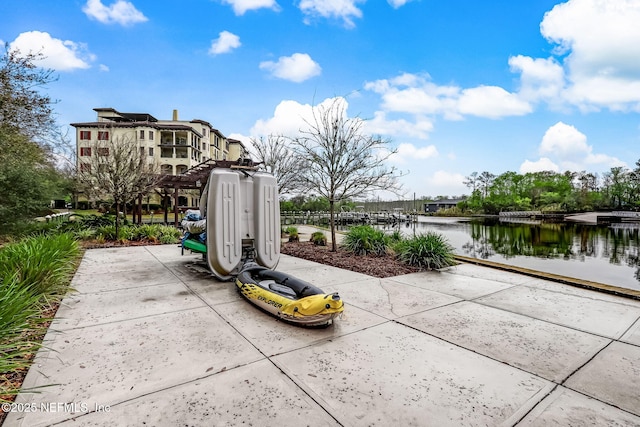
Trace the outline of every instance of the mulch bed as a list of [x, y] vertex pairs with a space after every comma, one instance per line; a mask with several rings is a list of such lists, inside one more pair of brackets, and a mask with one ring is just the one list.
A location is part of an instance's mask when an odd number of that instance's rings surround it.
[[417, 272], [422, 270], [416, 267], [409, 266], [401, 262], [391, 255], [377, 256], [368, 255], [366, 256], [355, 255], [340, 248], [335, 252], [330, 251], [330, 246], [320, 246], [316, 245], [311, 242], [286, 242], [282, 244], [280, 253], [316, 262], [369, 275], [374, 277], [383, 278], [395, 276]]

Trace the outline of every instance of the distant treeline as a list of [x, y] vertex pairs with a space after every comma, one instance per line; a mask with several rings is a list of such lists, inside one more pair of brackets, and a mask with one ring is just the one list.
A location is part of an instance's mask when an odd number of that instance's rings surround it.
[[569, 212], [599, 210], [637, 210], [640, 206], [640, 159], [633, 170], [622, 167], [614, 167], [600, 176], [586, 171], [578, 172], [567, 171], [562, 173], [547, 171], [519, 174], [515, 172], [506, 172], [496, 176], [490, 172], [473, 173], [465, 179], [465, 183], [471, 190], [471, 195], [457, 206], [462, 212], [496, 214], [503, 211], [537, 210], [551, 212]]
[[[547, 212], [571, 212], [601, 210], [638, 210], [640, 206], [640, 159], [633, 170], [622, 167], [615, 167], [600, 175], [589, 172], [562, 172], [545, 171], [522, 174], [510, 171], [497, 175], [485, 171], [481, 173], [475, 172], [466, 177], [464, 182], [471, 191], [471, 195], [458, 197], [463, 200], [448, 214], [497, 214], [502, 211], [520, 211], [537, 210]], [[425, 203], [436, 200], [447, 199], [447, 196], [430, 197], [422, 196], [393, 201], [384, 201], [372, 199], [363, 202], [343, 201], [337, 206], [338, 210], [392, 211], [397, 208], [407, 212], [415, 211], [423, 212]], [[285, 211], [329, 211], [329, 201], [324, 197], [307, 197], [300, 195], [281, 201], [281, 209]]]

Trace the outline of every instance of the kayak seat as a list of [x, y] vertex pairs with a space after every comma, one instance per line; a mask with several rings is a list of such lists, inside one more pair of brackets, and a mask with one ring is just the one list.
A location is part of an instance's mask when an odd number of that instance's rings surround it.
[[263, 268], [254, 273], [262, 280], [266, 280], [270, 279], [275, 281], [278, 284], [289, 288], [294, 291], [297, 297], [301, 298], [313, 295], [322, 294], [323, 291], [309, 283], [284, 273], [264, 268]]

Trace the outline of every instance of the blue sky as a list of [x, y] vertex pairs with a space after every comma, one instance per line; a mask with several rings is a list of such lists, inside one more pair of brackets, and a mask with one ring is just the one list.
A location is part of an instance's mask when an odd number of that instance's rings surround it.
[[205, 119], [227, 136], [243, 140], [272, 133], [295, 136], [314, 107], [337, 96], [346, 98], [349, 116], [366, 119], [365, 131], [392, 141], [390, 147], [399, 149], [388, 163], [407, 173], [402, 179], [407, 196], [465, 195], [464, 177], [474, 172], [524, 172], [540, 170], [605, 172], [615, 165], [633, 168], [640, 155], [640, 0], [571, 0], [564, 2], [541, 0], [439, 0], [185, 0], [181, 1], [137, 0], [1, 0], [0, 5], [0, 40], [13, 48], [43, 52], [47, 57], [41, 65], [56, 70], [59, 79], [48, 87], [48, 93], [60, 102], [55, 106], [60, 124], [95, 120], [94, 107], [111, 107], [124, 112], [148, 112], [160, 119], [170, 119], [173, 109], [179, 110], [180, 119]]

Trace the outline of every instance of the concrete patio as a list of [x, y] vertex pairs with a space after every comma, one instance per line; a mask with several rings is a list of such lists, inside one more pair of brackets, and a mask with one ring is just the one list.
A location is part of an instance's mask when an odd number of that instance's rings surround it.
[[640, 425], [640, 302], [465, 263], [441, 272], [425, 272], [380, 279], [283, 255], [278, 268], [332, 292], [338, 291], [347, 304], [344, 315], [327, 329], [306, 329], [279, 322], [242, 299], [231, 282], [216, 282], [198, 263], [202, 256], [193, 254], [182, 255], [175, 245], [88, 250], [72, 283], [78, 292], [65, 300], [46, 338], [47, 349], [40, 352], [24, 383], [24, 388], [43, 387], [38, 393], [21, 393], [16, 404], [3, 426], [174, 426], [244, 425], [265, 426], [377, 425], [454, 426]]

